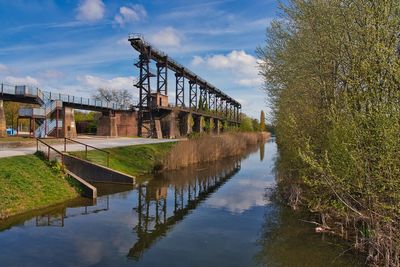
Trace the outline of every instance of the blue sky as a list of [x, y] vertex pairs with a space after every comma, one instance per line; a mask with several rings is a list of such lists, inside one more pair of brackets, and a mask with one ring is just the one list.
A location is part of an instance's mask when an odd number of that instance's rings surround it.
[[[257, 73], [256, 47], [263, 44], [265, 37], [265, 29], [278, 13], [276, 0], [241, 0], [231, 1], [205, 0], [201, 1], [179, 0], [145, 0], [141, 1], [73, 0], [58, 1], [44, 0], [0, 0], [0, 81], [15, 84], [31, 84], [47, 90], [62, 92], [82, 96], [90, 96], [99, 87], [105, 87], [130, 89], [136, 96], [137, 89], [131, 85], [139, 73], [133, 65], [139, 54], [128, 44], [127, 38], [129, 33], [142, 33], [146, 40], [242, 103], [243, 111], [258, 119], [261, 108], [266, 110], [266, 100], [261, 88], [261, 80]], [[171, 75], [169, 86], [171, 92], [174, 87], [174, 79]]]

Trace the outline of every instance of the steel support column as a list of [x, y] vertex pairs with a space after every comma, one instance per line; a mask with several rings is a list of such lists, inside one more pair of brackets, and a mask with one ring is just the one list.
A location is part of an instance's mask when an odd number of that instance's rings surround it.
[[184, 98], [184, 78], [185, 80], [183, 73], [177, 73], [175, 74], [176, 78], [176, 99], [175, 104], [176, 106], [185, 107]]
[[223, 116], [224, 110], [224, 99], [222, 98], [220, 98], [219, 102], [219, 106], [217, 114], [219, 111], [219, 114]]
[[206, 109], [207, 105], [208, 107], [207, 96], [207, 92], [206, 88], [202, 87], [200, 87], [200, 96], [199, 105], [199, 109], [202, 110]]
[[189, 88], [190, 86], [189, 95], [189, 108], [197, 110], [197, 102], [198, 104], [197, 95], [197, 86], [198, 88], [196, 81], [189, 81]]
[[211, 104], [210, 111], [214, 113], [215, 113], [217, 104], [216, 101], [216, 94], [212, 94], [211, 96], [210, 103]]
[[213, 98], [212, 100], [213, 96], [212, 92], [208, 92], [208, 108], [211, 112], [212, 109], [213, 101]]
[[165, 63], [158, 63], [156, 64], [157, 70], [157, 92], [163, 94], [163, 95], [167, 95], [168, 94], [167, 85], [168, 85], [167, 78], [167, 73], [168, 69], [167, 64], [167, 60], [166, 58]]
[[142, 136], [143, 119], [144, 115], [144, 110], [149, 108], [151, 96], [150, 78], [152, 75], [150, 71], [150, 65], [149, 67], [150, 59], [150, 47], [147, 47], [147, 53], [143, 53], [139, 55], [139, 61], [134, 65], [139, 68], [139, 82], [135, 85], [139, 90], [139, 101], [138, 108], [139, 106], [138, 115], [138, 136]]

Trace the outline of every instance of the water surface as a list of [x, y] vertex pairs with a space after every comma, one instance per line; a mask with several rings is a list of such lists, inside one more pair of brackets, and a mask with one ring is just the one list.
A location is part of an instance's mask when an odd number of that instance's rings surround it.
[[274, 142], [269, 142], [244, 158], [233, 158], [216, 163], [197, 166], [159, 175], [145, 184], [135, 187], [101, 185], [100, 190], [103, 194], [95, 202], [85, 199], [80, 199], [52, 208], [13, 218], [0, 224], [0, 266], [217, 266], [360, 266], [361, 262], [353, 255], [345, 251], [347, 247], [341, 241], [329, 236], [313, 233], [312, 226], [298, 220], [305, 214], [297, 214], [271, 200], [271, 193], [275, 183], [273, 170], [276, 153], [276, 146]]

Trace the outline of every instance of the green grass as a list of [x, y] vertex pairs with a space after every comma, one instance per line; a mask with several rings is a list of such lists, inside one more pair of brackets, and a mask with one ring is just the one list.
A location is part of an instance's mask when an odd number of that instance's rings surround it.
[[53, 167], [48, 163], [42, 160], [38, 156], [30, 155], [28, 156], [21, 156], [5, 158], [0, 158], [0, 218], [4, 218], [31, 210], [41, 208], [59, 203], [78, 196], [77, 191], [71, 186], [57, 167]]
[[[110, 152], [110, 168], [130, 175], [139, 176], [151, 173], [164, 156], [171, 150], [175, 143], [169, 142], [165, 143], [142, 145], [138, 145], [105, 149], [106, 151]], [[106, 158], [105, 153], [93, 150], [89, 150], [88, 153], [88, 160], [101, 165], [106, 166]], [[70, 152], [70, 154], [83, 158], [86, 156], [84, 151], [79, 152]]]
[[9, 136], [5, 137], [1, 137], [0, 139], [0, 143], [3, 142], [27, 142], [31, 141], [31, 142], [35, 141], [35, 139], [26, 137]]

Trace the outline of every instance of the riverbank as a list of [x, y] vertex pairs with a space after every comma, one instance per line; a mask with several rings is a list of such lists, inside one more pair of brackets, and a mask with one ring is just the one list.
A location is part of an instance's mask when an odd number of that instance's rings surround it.
[[400, 22], [398, 1], [374, 1], [367, 5], [365, 1], [354, 0], [348, 5], [327, 3], [326, 1], [308, 1], [305, 5], [293, 0], [283, 7], [281, 16], [268, 30], [267, 42], [258, 51], [260, 61], [269, 63], [260, 65], [270, 106], [272, 120], [276, 126], [276, 138], [279, 150], [279, 162], [277, 167], [279, 187], [284, 196], [293, 207], [305, 206], [316, 214], [317, 231], [333, 232], [352, 241], [352, 248], [366, 254], [368, 264], [375, 266], [400, 266], [400, 96], [399, 92], [400, 54], [398, 35]]
[[53, 166], [34, 155], [20, 156], [5, 158], [0, 158], [0, 220], [20, 213], [41, 208], [63, 202], [67, 200], [72, 199], [80, 195], [71, 185], [59, 168]]
[[[110, 153], [109, 168], [137, 177], [140, 183], [152, 173], [156, 171], [176, 169], [202, 162], [209, 162], [241, 154], [250, 146], [258, 143], [267, 139], [269, 135], [265, 133], [229, 133], [217, 136], [207, 135], [192, 139], [178, 142], [167, 142], [154, 144], [125, 146], [105, 149]], [[0, 220], [10, 216], [53, 205], [79, 196], [78, 192], [69, 184], [61, 170], [35, 155], [27, 155], [4, 158], [0, 158], [0, 215]], [[92, 150], [88, 152], [88, 160], [101, 165], [106, 165], [107, 162], [103, 152]], [[75, 151], [70, 153], [81, 158], [85, 157], [85, 151]]]
[[65, 203], [48, 209], [36, 211], [25, 215], [13, 217], [0, 224], [0, 257], [2, 266], [38, 266], [51, 265], [120, 266], [213, 266], [246, 267], [267, 266], [328, 267], [332, 266], [350, 267], [363, 266], [363, 261], [346, 252], [346, 244], [330, 236], [312, 233], [312, 225], [298, 220], [305, 217], [275, 202], [271, 195], [275, 182], [276, 144], [272, 141], [253, 146], [242, 155], [212, 162], [192, 165], [187, 168], [159, 173], [142, 186], [123, 190], [110, 190], [95, 201], [84, 199]]
[[266, 132], [250, 132], [246, 133], [227, 133], [215, 136], [206, 135], [180, 142], [172, 148], [171, 152], [163, 160], [161, 168], [165, 170], [172, 170], [186, 167], [192, 164], [203, 162], [210, 162], [229, 157], [239, 155], [248, 149], [249, 146], [262, 142], [267, 141], [270, 136], [270, 134]]
[[[155, 166], [159, 165], [162, 160], [171, 150], [176, 143], [174, 142], [169, 142], [167, 143], [163, 143], [144, 145], [139, 145], [119, 147], [104, 149], [110, 153], [109, 168], [134, 176], [142, 176], [153, 172]], [[88, 151], [88, 156], [87, 160], [101, 165], [106, 166], [106, 163], [103, 152], [94, 150]], [[85, 157], [85, 151], [77, 151], [75, 152], [70, 152], [70, 154], [81, 158]]]
[[[175, 142], [138, 146], [130, 146], [104, 149], [110, 153], [110, 160], [109, 167], [113, 169], [127, 174], [141, 177], [151, 173], [166, 170], [172, 170], [203, 162], [209, 162], [239, 155], [248, 149], [249, 146], [265, 141], [270, 137], [269, 133], [250, 132], [248, 133], [229, 133], [218, 135], [202, 135], [198, 137], [180, 141], [176, 143]], [[88, 160], [101, 165], [105, 165], [104, 153], [93, 150], [88, 152]], [[83, 158], [86, 152], [72, 152], [73, 155]]]

